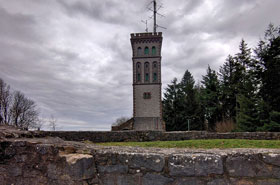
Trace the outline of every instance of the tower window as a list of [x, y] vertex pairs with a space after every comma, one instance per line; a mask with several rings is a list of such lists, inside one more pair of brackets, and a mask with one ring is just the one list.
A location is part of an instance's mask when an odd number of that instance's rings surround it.
[[153, 62], [153, 68], [157, 68], [157, 62], [155, 62], [157, 61]]
[[137, 76], [136, 74], [136, 80], [137, 82], [141, 82], [141, 64], [142, 63], [138, 62], [136, 64], [136, 72]]
[[154, 61], [153, 64], [152, 72], [153, 76], [153, 82], [157, 82], [158, 77], [157, 79], [158, 70], [157, 61]]
[[151, 99], [151, 93], [149, 92], [144, 92], [143, 94], [143, 98], [146, 99]]
[[156, 47], [154, 45], [152, 48], [152, 55], [156, 55]]
[[144, 66], [145, 66], [144, 70], [145, 78], [145, 82], [149, 82], [150, 80], [149, 76], [150, 72], [149, 62], [145, 62]]
[[140, 47], [138, 47], [137, 52], [137, 56], [141, 56], [142, 52], [142, 48]]
[[139, 72], [137, 75], [137, 82], [140, 82], [141, 80], [141, 74]]
[[149, 48], [147, 47], [145, 47], [144, 54], [147, 55], [149, 54]]
[[149, 73], [146, 73], [145, 76], [145, 81], [148, 82], [149, 80]]
[[153, 81], [157, 81], [157, 73], [153, 73]]
[[145, 63], [145, 67], [146, 69], [149, 68], [149, 63]]

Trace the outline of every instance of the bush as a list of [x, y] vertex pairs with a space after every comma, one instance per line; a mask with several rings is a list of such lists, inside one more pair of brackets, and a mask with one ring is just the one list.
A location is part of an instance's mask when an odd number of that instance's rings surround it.
[[227, 120], [225, 121], [217, 122], [215, 128], [216, 132], [230, 132], [234, 130], [235, 128], [235, 122], [234, 124], [233, 120]]

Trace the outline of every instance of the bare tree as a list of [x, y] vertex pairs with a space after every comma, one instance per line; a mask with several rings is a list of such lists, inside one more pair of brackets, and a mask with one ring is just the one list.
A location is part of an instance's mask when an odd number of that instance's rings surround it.
[[14, 93], [12, 106], [10, 110], [10, 114], [12, 123], [16, 126], [21, 128], [27, 130], [30, 128], [34, 128], [35, 127], [38, 120], [39, 111], [36, 109], [36, 105], [34, 101], [29, 99], [24, 96], [24, 94], [18, 91], [17, 91]]
[[8, 86], [0, 77], [0, 123], [10, 124], [23, 129], [27, 130], [30, 128], [37, 128], [38, 124], [38, 118], [39, 112], [34, 101], [27, 98], [24, 94], [19, 91], [15, 91], [14, 93], [11, 93], [10, 88], [9, 84]]
[[9, 119], [9, 110], [11, 102], [11, 98], [12, 98], [10, 91], [10, 86], [5, 83], [1, 78], [0, 80], [0, 123], [3, 123], [8, 124], [10, 120]]
[[22, 104], [24, 97], [24, 95], [18, 91], [16, 91], [13, 96], [13, 102], [12, 106], [10, 110], [10, 115], [12, 120], [11, 120], [14, 125], [18, 127], [19, 125], [19, 119], [20, 115], [22, 112], [22, 106], [23, 102]]
[[21, 128], [27, 129], [30, 128], [36, 128], [36, 125], [38, 121], [38, 116], [39, 114], [37, 108], [36, 110], [36, 105], [34, 101], [29, 99], [24, 99], [23, 106], [23, 111], [21, 115], [20, 116], [20, 123], [19, 121]]
[[44, 119], [42, 118], [38, 118], [37, 122], [34, 126], [34, 130], [35, 129], [39, 131], [41, 130], [45, 123]]
[[2, 79], [0, 79], [0, 124], [3, 123], [3, 119], [2, 106], [2, 99], [3, 89], [4, 83]]
[[49, 120], [49, 126], [52, 131], [56, 131], [57, 127], [58, 127], [57, 122], [57, 120], [52, 114]]
[[112, 125], [115, 126], [122, 125], [120, 124], [124, 123], [130, 119], [131, 118], [126, 117], [122, 116], [124, 117], [121, 117], [117, 119], [116, 120]]

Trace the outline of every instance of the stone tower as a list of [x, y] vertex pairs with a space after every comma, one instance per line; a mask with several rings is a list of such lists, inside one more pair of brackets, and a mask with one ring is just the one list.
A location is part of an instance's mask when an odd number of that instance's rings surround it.
[[132, 56], [133, 68], [133, 130], [157, 130], [161, 131], [166, 129], [162, 120], [162, 111], [161, 88], [161, 56], [162, 36], [162, 32], [154, 32], [150, 33], [131, 33]]

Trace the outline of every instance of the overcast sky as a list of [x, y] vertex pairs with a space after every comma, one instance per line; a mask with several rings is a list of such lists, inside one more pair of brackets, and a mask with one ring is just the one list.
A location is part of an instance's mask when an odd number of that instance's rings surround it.
[[[0, 77], [14, 89], [21, 91], [36, 102], [43, 118], [47, 118], [51, 115], [57, 118], [60, 128], [64, 130], [110, 130], [111, 124], [120, 116], [132, 117], [132, 67], [130, 37], [130, 33], [139, 32], [144, 32], [146, 26], [140, 21], [148, 19], [151, 14], [146, 8], [151, 0], [46, 0], [0, 0]], [[160, 11], [166, 18], [159, 18], [158, 24], [167, 28], [167, 30], [158, 30], [163, 32], [162, 66], [162, 76], [163, 90], [174, 77], [181, 78], [187, 68], [198, 82], [205, 73], [208, 63], [213, 69], [218, 70], [225, 60], [228, 54], [235, 54], [238, 50], [239, 41], [244, 38], [250, 46], [255, 46], [270, 22], [280, 26], [280, 0], [162, 0], [163, 7]], [[153, 30], [150, 25], [149, 30]]]

